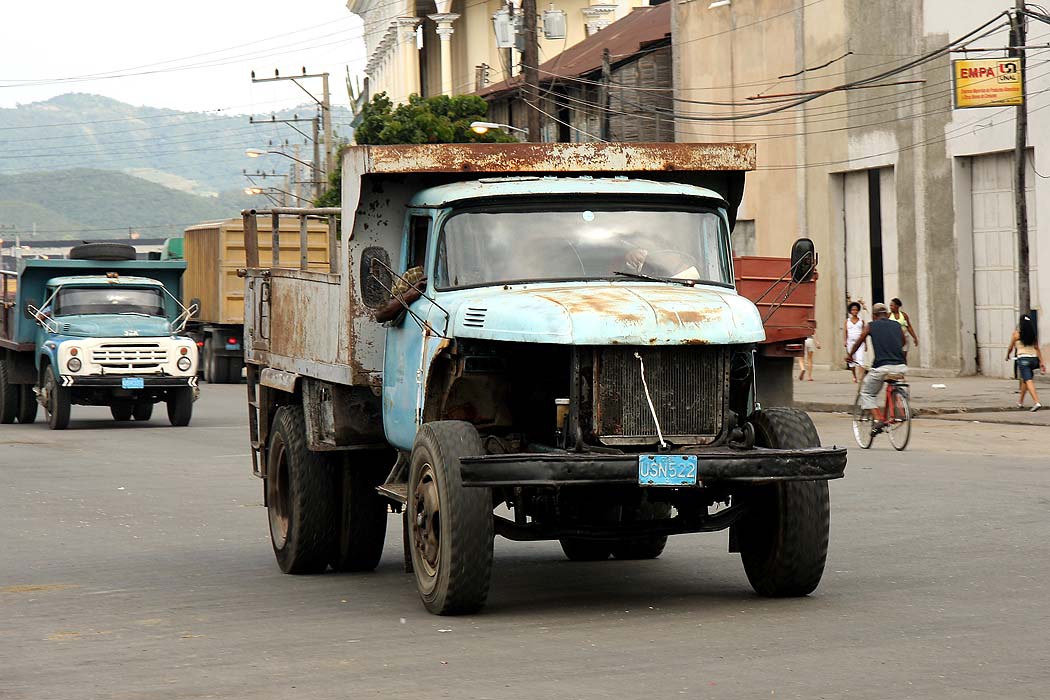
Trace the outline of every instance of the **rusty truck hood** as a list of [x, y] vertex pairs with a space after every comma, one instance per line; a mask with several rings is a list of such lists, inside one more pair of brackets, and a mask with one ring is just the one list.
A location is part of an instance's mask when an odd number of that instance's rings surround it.
[[762, 342], [765, 336], [760, 316], [752, 302], [731, 290], [700, 286], [694, 287], [656, 283], [586, 282], [580, 283], [521, 285], [456, 292], [450, 295], [447, 307], [453, 317], [452, 330], [455, 337], [527, 342], [581, 345], [627, 344], [632, 345], [727, 344]]

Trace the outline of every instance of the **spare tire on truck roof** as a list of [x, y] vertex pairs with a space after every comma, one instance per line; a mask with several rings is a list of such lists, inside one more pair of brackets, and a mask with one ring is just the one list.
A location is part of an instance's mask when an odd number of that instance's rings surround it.
[[69, 259], [82, 260], [117, 261], [136, 259], [136, 249], [131, 245], [122, 243], [102, 242], [85, 243], [72, 247], [69, 253]]

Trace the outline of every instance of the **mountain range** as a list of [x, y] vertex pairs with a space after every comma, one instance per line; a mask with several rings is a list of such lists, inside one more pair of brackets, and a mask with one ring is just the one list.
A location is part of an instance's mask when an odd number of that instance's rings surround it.
[[[249, 184], [242, 171], [254, 172], [262, 167], [286, 174], [293, 161], [277, 156], [257, 161], [246, 158], [245, 150], [274, 148], [286, 140], [300, 144], [303, 160], [312, 158], [312, 146], [288, 126], [277, 124], [250, 124], [246, 115], [192, 112], [135, 106], [97, 95], [70, 93], [43, 101], [0, 110], [0, 223], [8, 232], [13, 225], [20, 235], [30, 236], [35, 224], [38, 238], [79, 237], [84, 230], [150, 229], [150, 234], [171, 235], [187, 223], [236, 215], [243, 206], [266, 204], [262, 196], [247, 197], [242, 190]], [[336, 105], [331, 112], [336, 135], [349, 134], [350, 112]], [[315, 105], [277, 112], [277, 119], [314, 116]], [[258, 185], [283, 187], [282, 180], [258, 180]], [[297, 125], [310, 135], [309, 122]]]

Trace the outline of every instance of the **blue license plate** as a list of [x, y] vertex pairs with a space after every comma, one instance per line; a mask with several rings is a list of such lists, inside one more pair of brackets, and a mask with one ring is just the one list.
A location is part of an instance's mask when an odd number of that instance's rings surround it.
[[638, 480], [640, 485], [663, 486], [692, 486], [697, 485], [697, 473], [698, 461], [696, 455], [640, 455], [638, 459]]
[[140, 377], [123, 377], [121, 385], [123, 389], [140, 389], [144, 388], [144, 379]]
[[242, 348], [241, 347], [240, 343], [226, 343], [226, 347], [225, 345], [226, 350], [239, 350]]

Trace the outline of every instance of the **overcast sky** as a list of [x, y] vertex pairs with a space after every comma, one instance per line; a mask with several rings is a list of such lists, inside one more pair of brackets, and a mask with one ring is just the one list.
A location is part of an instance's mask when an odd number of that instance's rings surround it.
[[[353, 75], [363, 69], [364, 55], [361, 20], [348, 12], [344, 0], [181, 0], [163, 3], [146, 0], [2, 0], [0, 14], [0, 107], [12, 107], [69, 92], [97, 93], [132, 104], [188, 110], [221, 110], [247, 114], [300, 104], [310, 99], [291, 82], [252, 84], [249, 72], [254, 69], [258, 77], [271, 76], [276, 68], [284, 75], [298, 74], [304, 66], [309, 73], [330, 72], [333, 103], [348, 103], [345, 78], [348, 65]], [[320, 80], [314, 82], [319, 96]]]

